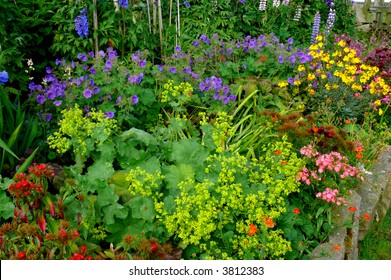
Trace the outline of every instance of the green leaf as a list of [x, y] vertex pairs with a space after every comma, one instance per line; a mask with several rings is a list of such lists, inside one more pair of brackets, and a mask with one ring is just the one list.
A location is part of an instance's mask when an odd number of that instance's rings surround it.
[[5, 192], [4, 191], [0, 191], [0, 217], [4, 219], [7, 219], [13, 217], [14, 213], [15, 206], [14, 205], [11, 198], [7, 196]]
[[142, 219], [152, 223], [156, 215], [152, 198], [148, 197], [141, 196], [137, 196], [133, 198], [128, 202], [129, 207], [132, 209], [132, 217], [138, 219]]
[[89, 178], [94, 179], [103, 180], [105, 181], [109, 179], [113, 175], [115, 171], [112, 165], [112, 163], [108, 162], [104, 159], [98, 159], [100, 160], [96, 161], [93, 165], [88, 168], [88, 172], [87, 174]]
[[138, 141], [146, 145], [146, 146], [153, 145], [157, 145], [157, 142], [155, 138], [150, 134], [142, 130], [134, 128], [132, 128], [124, 132], [120, 135], [120, 139], [123, 141], [134, 140]]
[[198, 140], [192, 139], [183, 139], [178, 142], [173, 143], [172, 150], [171, 159], [178, 164], [182, 163], [186, 163], [195, 166], [202, 166], [205, 160], [209, 154], [208, 153], [203, 146], [196, 142]]
[[170, 190], [170, 194], [175, 196], [179, 194], [179, 190], [177, 186], [178, 186], [179, 183], [189, 179], [194, 179], [195, 172], [192, 166], [188, 164], [184, 163], [182, 163], [177, 166], [175, 165], [168, 166], [164, 168], [165, 175], [165, 181], [167, 182], [167, 186]]
[[0, 148], [4, 149], [6, 151], [16, 158], [19, 159], [16, 154], [12, 152], [12, 151], [4, 141], [0, 139]]

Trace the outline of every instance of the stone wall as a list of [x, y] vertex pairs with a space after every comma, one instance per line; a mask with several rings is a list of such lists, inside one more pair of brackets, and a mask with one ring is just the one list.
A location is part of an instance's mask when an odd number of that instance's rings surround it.
[[[365, 181], [360, 186], [358, 192], [354, 191], [347, 201], [347, 205], [356, 207], [357, 211], [354, 213], [348, 210], [348, 207], [341, 207], [337, 215], [337, 223], [338, 227], [334, 233], [329, 236], [328, 242], [322, 244], [315, 248], [312, 253], [312, 259], [341, 260], [355, 260], [358, 258], [359, 244], [365, 237], [372, 223], [382, 221], [391, 205], [391, 146], [386, 146], [381, 152], [377, 160], [371, 167], [370, 172], [364, 170]], [[369, 221], [361, 218], [360, 220], [356, 217], [367, 214], [371, 217]], [[349, 221], [353, 221], [352, 225], [348, 227], [345, 223]], [[340, 250], [335, 250], [333, 246], [337, 245], [341, 246]]]

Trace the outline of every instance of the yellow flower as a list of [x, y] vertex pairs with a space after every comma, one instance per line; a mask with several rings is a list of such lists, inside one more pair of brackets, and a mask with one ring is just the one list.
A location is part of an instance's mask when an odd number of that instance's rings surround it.
[[298, 71], [303, 72], [301, 71], [305, 71], [305, 66], [303, 65], [299, 65], [298, 67]]
[[384, 113], [382, 109], [380, 107], [379, 109], [379, 114], [380, 116]]
[[346, 44], [347, 43], [343, 40], [341, 40], [338, 44], [339, 46], [344, 47]]
[[288, 82], [284, 81], [280, 82], [279, 81], [278, 86], [281, 88], [288, 86]]
[[321, 35], [317, 35], [319, 36], [316, 36], [316, 40], [318, 41], [322, 41], [323, 37]]

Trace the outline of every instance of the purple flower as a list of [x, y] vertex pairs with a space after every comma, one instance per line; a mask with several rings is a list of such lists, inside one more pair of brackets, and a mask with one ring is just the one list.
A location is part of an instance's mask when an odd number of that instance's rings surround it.
[[163, 71], [164, 67], [163, 65], [158, 65], [158, 69], [159, 71]]
[[239, 0], [240, 5], [241, 4], [245, 4], [246, 2], [246, 0]]
[[93, 65], [92, 67], [91, 65], [90, 72], [93, 76], [94, 75], [96, 74], [96, 70]]
[[63, 103], [62, 102], [61, 100], [57, 100], [53, 102], [54, 105], [58, 107], [59, 106]]
[[77, 57], [78, 59], [84, 62], [86, 62], [88, 59], [89, 58], [85, 55], [81, 53], [79, 53]]
[[210, 41], [209, 37], [203, 34], [200, 36], [200, 39], [201, 41], [206, 43], [209, 44], [210, 44], [211, 41]]
[[105, 116], [110, 119], [114, 118], [114, 114], [115, 116], [114, 112], [110, 111], [106, 112], [105, 111]]
[[84, 8], [80, 13], [75, 19], [74, 21], [75, 25], [75, 29], [80, 37], [88, 37], [89, 32], [88, 27], [87, 8]]
[[122, 101], [123, 97], [121, 94], [117, 99], [116, 101], [116, 105], [117, 105]]
[[174, 49], [175, 52], [178, 53], [181, 51], [181, 47], [179, 46], [175, 46]]
[[292, 63], [295, 63], [296, 59], [297, 58], [293, 55], [289, 57], [289, 61]]
[[192, 42], [193, 46], [198, 47], [199, 46], [199, 42], [198, 41], [194, 41]]
[[86, 89], [83, 94], [85, 98], [89, 99], [90, 98], [91, 98], [93, 93], [90, 89]]
[[46, 67], [46, 69], [45, 69], [47, 74], [51, 74], [52, 73], [52, 69], [50, 67]]
[[139, 101], [139, 99], [137, 95], [134, 95], [131, 97], [131, 101], [133, 104], [137, 104]]
[[289, 77], [287, 80], [287, 81], [290, 85], [294, 85], [294, 78], [293, 77]]
[[336, 13], [335, 9], [331, 8], [330, 9], [328, 14], [328, 18], [326, 24], [325, 33], [326, 35], [330, 34], [330, 32], [334, 25], [336, 14]]
[[137, 76], [133, 75], [131, 75], [130, 77], [129, 75], [128, 81], [133, 84], [136, 83], [137, 79]]
[[31, 82], [29, 85], [29, 89], [32, 91], [36, 90], [36, 86], [37, 87], [34, 82]]
[[45, 116], [44, 118], [46, 122], [50, 122], [51, 118], [52, 120], [52, 116], [50, 113], [46, 115]]
[[278, 58], [278, 63], [283, 63], [284, 62], [284, 58], [281, 54]]
[[189, 68], [185, 68], [184, 67], [183, 72], [187, 74], [191, 74], [192, 72], [191, 71], [191, 67], [187, 67]]
[[139, 65], [141, 68], [145, 68], [146, 64], [146, 60], [144, 59], [139, 61]]
[[140, 60], [139, 56], [137, 55], [139, 54], [133, 53], [131, 57], [132, 61], [138, 63]]
[[174, 67], [170, 67], [170, 70], [168, 70], [172, 73], [176, 73], [177, 69]]
[[94, 53], [95, 52], [91, 51], [87, 53], [91, 58], [94, 58]]
[[61, 60], [60, 59], [56, 59], [55, 62], [55, 63], [57, 66], [61, 64]]
[[119, 0], [119, 4], [121, 7], [128, 8], [128, 0]]
[[93, 93], [96, 94], [98, 94], [100, 92], [100, 88], [96, 86], [93, 88]]
[[98, 53], [100, 57], [100, 58], [104, 58], [105, 56], [105, 52], [102, 50], [101, 49]]
[[190, 8], [191, 7], [190, 3], [186, 2], [188, 1], [183, 1], [183, 5], [184, 4], [186, 8]]
[[44, 104], [46, 100], [45, 96], [43, 95], [38, 95], [36, 98], [38, 103], [40, 104]]
[[143, 78], [144, 78], [144, 74], [143, 73], [139, 73], [137, 77], [136, 83], [140, 84]]
[[289, 38], [287, 41], [288, 44], [291, 45], [295, 42], [294, 41], [293, 38]]
[[246, 69], [248, 67], [244, 64], [242, 64], [242, 69]]
[[311, 44], [314, 44], [316, 41], [316, 37], [317, 37], [319, 33], [321, 17], [319, 12], [317, 12], [314, 17], [313, 27], [311, 37]]

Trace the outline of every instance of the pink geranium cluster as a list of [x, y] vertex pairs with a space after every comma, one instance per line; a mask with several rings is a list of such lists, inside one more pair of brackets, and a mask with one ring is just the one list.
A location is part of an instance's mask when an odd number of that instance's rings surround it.
[[340, 173], [340, 178], [344, 178], [349, 176], [359, 178], [363, 180], [359, 170], [352, 166], [346, 163], [348, 159], [344, 156], [337, 152], [330, 152], [332, 153], [319, 155], [316, 160], [316, 166], [318, 167], [318, 171], [319, 173], [323, 173], [326, 169]]
[[338, 189], [335, 189], [333, 190], [329, 188], [326, 188], [325, 191], [317, 193], [315, 197], [320, 198], [328, 202], [334, 203], [338, 205], [344, 204], [345, 206], [346, 204], [346, 200], [342, 197], [338, 197], [338, 193], [339, 193]]
[[[319, 152], [315, 151], [313, 146], [314, 145], [310, 144], [303, 147], [300, 151], [301, 154], [306, 156], [309, 158], [316, 158], [315, 165], [318, 167], [317, 172], [320, 174], [324, 173], [326, 169], [327, 170], [338, 173], [340, 174], [340, 178], [345, 178], [349, 176], [358, 178], [363, 180], [359, 170], [352, 166], [347, 163], [348, 159], [344, 156], [337, 152], [332, 152], [328, 154], [320, 154]], [[296, 180], [305, 182], [308, 185], [310, 185], [310, 177], [320, 181], [320, 177], [315, 171], [311, 171], [304, 167], [301, 172], [301, 176]]]

